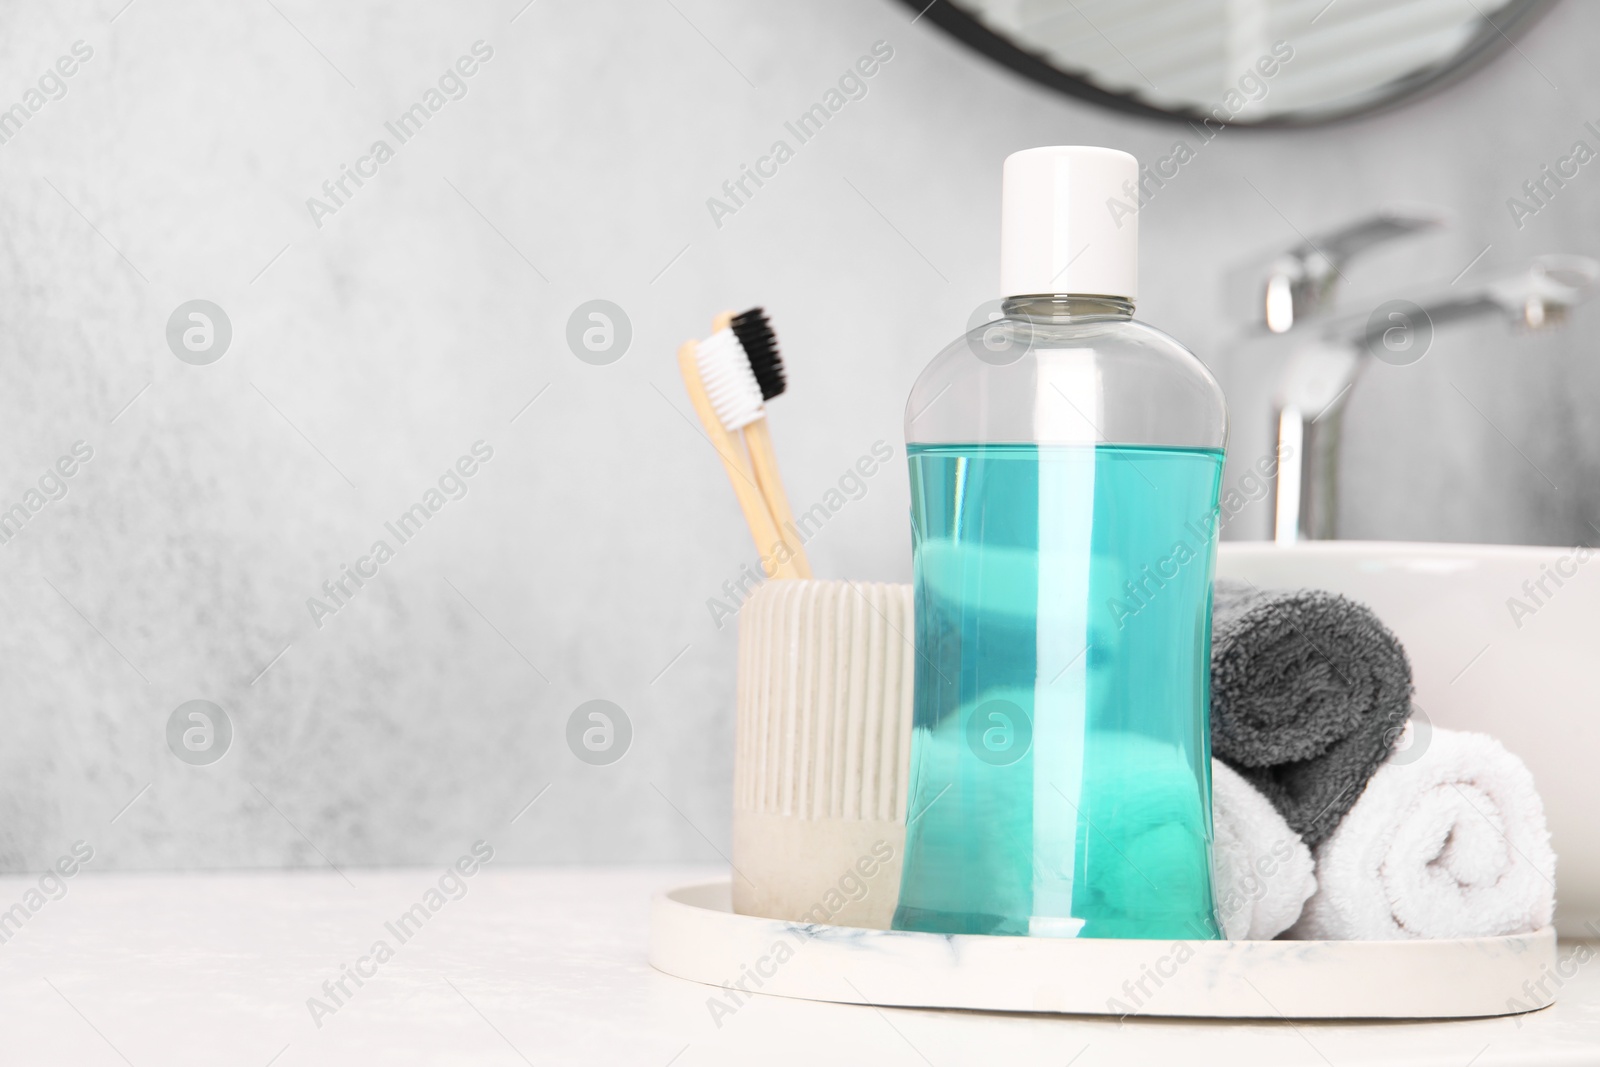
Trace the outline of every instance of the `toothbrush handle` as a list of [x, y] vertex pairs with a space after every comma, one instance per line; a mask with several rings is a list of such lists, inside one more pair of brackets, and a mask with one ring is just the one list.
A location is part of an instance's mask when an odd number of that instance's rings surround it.
[[767, 418], [760, 418], [744, 427], [743, 434], [752, 460], [756, 478], [779, 536], [789, 551], [789, 558], [779, 566], [779, 577], [810, 579], [812, 574], [779, 473]]
[[783, 542], [763, 499], [741, 439], [725, 430], [715, 413], [705, 389], [696, 360], [697, 343], [693, 340], [683, 343], [678, 352], [678, 362], [691, 402], [706, 434], [721, 459], [761, 558], [762, 568], [769, 578], [778, 576], [783, 565], [777, 562]]

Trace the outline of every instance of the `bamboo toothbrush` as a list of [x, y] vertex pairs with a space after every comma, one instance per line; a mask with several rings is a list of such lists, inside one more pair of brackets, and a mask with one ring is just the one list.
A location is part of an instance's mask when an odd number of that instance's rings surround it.
[[785, 379], [774, 333], [762, 309], [756, 308], [736, 316], [726, 312], [716, 317], [713, 336], [698, 350], [699, 367], [715, 411], [726, 431], [743, 435], [763, 498], [789, 558], [779, 565], [778, 577], [809, 579], [812, 575], [780, 476], [763, 403], [785, 391]]
[[738, 434], [725, 428], [714, 407], [701, 373], [699, 355], [701, 343], [690, 339], [677, 351], [680, 370], [693, 406], [727, 473], [769, 578], [782, 574], [783, 565], [776, 563], [777, 547], [784, 543], [763, 498], [743, 442]]
[[790, 504], [779, 474], [776, 455], [765, 413], [765, 404], [786, 391], [786, 378], [774, 331], [762, 308], [758, 307], [732, 317], [729, 323], [746, 357], [761, 394], [763, 417], [747, 425], [744, 434], [762, 491], [779, 532], [789, 537], [798, 577], [811, 578], [812, 572], [799, 537]]

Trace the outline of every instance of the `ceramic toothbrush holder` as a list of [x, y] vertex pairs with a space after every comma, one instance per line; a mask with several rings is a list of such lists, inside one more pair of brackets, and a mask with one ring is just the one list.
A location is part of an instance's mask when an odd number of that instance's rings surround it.
[[732, 848], [734, 910], [742, 914], [797, 921], [887, 929], [897, 903], [903, 846], [912, 712], [914, 645], [911, 586], [828, 580], [769, 581], [752, 595], [740, 612]]

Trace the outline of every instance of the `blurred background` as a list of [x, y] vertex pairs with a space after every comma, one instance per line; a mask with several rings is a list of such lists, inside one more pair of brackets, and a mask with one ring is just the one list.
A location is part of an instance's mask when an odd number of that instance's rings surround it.
[[[1367, 254], [1341, 296], [1359, 315], [1426, 282], [1467, 287], [1553, 252], [1600, 255], [1600, 170], [1585, 166], [1527, 214], [1507, 204], [1600, 124], [1599, 8], [1560, 4], [1458, 78], [1397, 106], [1327, 125], [1209, 129], [1063, 94], [962, 43], [941, 16], [887, 0], [749, 5], [726, 0], [459, 3], [108, 1], [5, 5], [0, 88], [0, 136], [1, 315], [0, 510], [20, 506], [0, 545], [7, 742], [0, 754], [0, 869], [45, 868], [77, 838], [93, 843], [96, 869], [315, 867], [445, 862], [482, 837], [506, 863], [714, 861], [727, 849], [737, 600], [727, 589], [756, 558], [723, 474], [687, 403], [673, 352], [721, 310], [764, 305], [776, 326], [791, 385], [770, 418], [796, 510], [843, 497], [807, 548], [819, 575], [891, 582], [910, 578], [901, 409], [915, 375], [997, 295], [1000, 163], [1009, 152], [1043, 144], [1106, 144], [1155, 162], [1182, 140], [1196, 149], [1142, 209], [1142, 318], [1189, 344], [1226, 386], [1234, 425], [1231, 479], [1270, 448], [1271, 396], [1288, 355], [1226, 291], [1229, 271], [1398, 201], [1447, 208], [1453, 224]], [[1560, 329], [1525, 333], [1488, 318], [1438, 330], [1424, 359], [1373, 365], [1346, 397], [1338, 519], [1341, 537], [1563, 545], [1590, 543], [1600, 519], [1600, 367], [1593, 358], [1600, 308], [1578, 306]], [[622, 709], [627, 736], [614, 763], [585, 763], [567, 741], [574, 710], [595, 699]], [[1287, 13], [1260, 41], [1353, 24], [1382, 5], [1320, 0]], [[788, 129], [869, 55], [874, 74], [803, 143]], [[725, 191], [781, 139], [793, 149], [764, 184]], [[1228, 525], [1228, 537], [1269, 536], [1264, 497]], [[580, 342], [596, 307], [614, 333], [600, 354]], [[847, 475], [881, 441], [894, 455], [869, 479]], [[202, 760], [178, 740], [193, 722], [212, 732]], [[395, 535], [389, 528], [419, 502], [430, 516]], [[1141, 90], [1107, 58], [1112, 94]]]

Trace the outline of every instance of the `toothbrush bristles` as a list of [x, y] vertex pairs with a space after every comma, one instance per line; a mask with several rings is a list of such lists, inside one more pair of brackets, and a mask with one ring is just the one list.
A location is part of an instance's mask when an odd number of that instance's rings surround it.
[[736, 316], [731, 320], [731, 327], [746, 355], [765, 402], [782, 394], [786, 388], [786, 379], [774, 332], [762, 308], [756, 307]]
[[724, 328], [698, 344], [695, 357], [704, 385], [705, 393], [717, 417], [727, 431], [737, 432], [750, 423], [764, 417], [763, 400], [759, 386], [740, 342], [730, 328]]

